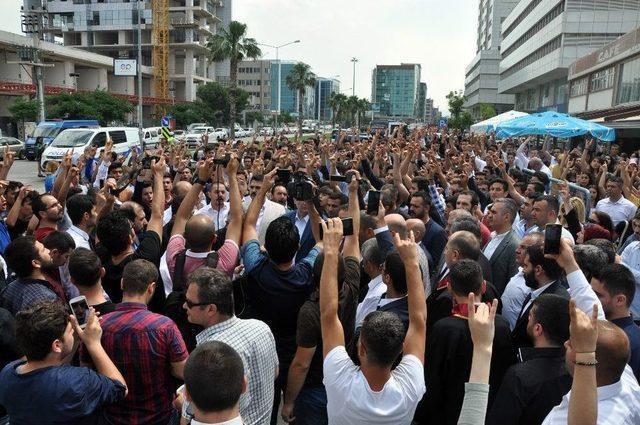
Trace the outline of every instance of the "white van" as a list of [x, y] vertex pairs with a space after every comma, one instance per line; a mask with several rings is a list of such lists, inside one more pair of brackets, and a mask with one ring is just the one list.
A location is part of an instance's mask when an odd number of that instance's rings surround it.
[[148, 147], [156, 145], [158, 142], [159, 137], [160, 133], [162, 127], [151, 127], [149, 128], [144, 128], [143, 131], [143, 138], [146, 146]]
[[98, 147], [96, 157], [99, 157], [109, 137], [113, 140], [113, 150], [118, 154], [124, 153], [128, 151], [133, 147], [141, 147], [140, 139], [138, 129], [133, 127], [100, 127], [102, 128], [90, 129], [84, 128], [68, 129], [61, 132], [45, 150], [42, 156], [41, 162], [43, 169], [48, 161], [61, 161], [70, 149], [74, 150], [73, 156], [74, 160], [84, 153], [84, 149], [92, 144]]

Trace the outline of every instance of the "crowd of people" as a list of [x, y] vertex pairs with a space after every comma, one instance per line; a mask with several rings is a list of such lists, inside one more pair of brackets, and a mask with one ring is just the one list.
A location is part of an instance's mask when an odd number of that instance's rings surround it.
[[[637, 155], [590, 139], [523, 138], [496, 140], [493, 136], [422, 127], [411, 131], [402, 126], [390, 133], [378, 130], [365, 140], [355, 136], [268, 137], [259, 141], [204, 141], [193, 151], [178, 141], [116, 155], [112, 140], [49, 164], [43, 193], [10, 178], [14, 155], [4, 152], [0, 175], [0, 424], [277, 424], [502, 424], [640, 424], [640, 294], [640, 177]], [[562, 228], [558, 247], [550, 252], [551, 230]]]

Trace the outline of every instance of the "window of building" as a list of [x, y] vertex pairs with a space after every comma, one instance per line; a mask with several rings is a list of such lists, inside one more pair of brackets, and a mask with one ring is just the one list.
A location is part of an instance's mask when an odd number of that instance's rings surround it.
[[584, 77], [574, 81], [571, 83], [570, 94], [571, 97], [575, 97], [579, 96], [584, 95], [587, 93], [588, 81], [588, 77]]
[[621, 67], [617, 97], [616, 102], [618, 104], [640, 101], [640, 58], [637, 58], [628, 62], [624, 63]]
[[589, 92], [595, 92], [607, 89], [612, 88], [614, 83], [615, 69], [613, 66], [604, 70], [593, 73], [591, 77], [590, 88]]

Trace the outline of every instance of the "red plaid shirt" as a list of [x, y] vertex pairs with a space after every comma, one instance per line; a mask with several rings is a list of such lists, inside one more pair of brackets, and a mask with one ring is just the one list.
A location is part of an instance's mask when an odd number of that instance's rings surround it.
[[[105, 350], [125, 379], [128, 387], [128, 395], [123, 401], [106, 407], [104, 413], [110, 423], [127, 425], [134, 424], [168, 424], [172, 410], [173, 395], [177, 385], [171, 374], [170, 364], [184, 360], [189, 356], [178, 328], [172, 320], [164, 316], [148, 311], [146, 305], [137, 303], [124, 302], [117, 305], [115, 311], [102, 317], [101, 326], [103, 330], [102, 343]], [[81, 357], [83, 361], [91, 361], [87, 351], [82, 349]]]

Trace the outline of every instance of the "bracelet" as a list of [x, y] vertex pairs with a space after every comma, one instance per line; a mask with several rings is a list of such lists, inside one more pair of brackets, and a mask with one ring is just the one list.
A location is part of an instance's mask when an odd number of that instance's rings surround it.
[[576, 361], [572, 362], [576, 365], [583, 366], [595, 366], [599, 363], [598, 362], [597, 360], [593, 360], [592, 362], [582, 362]]
[[594, 351], [589, 351], [583, 352], [573, 351], [577, 354], [592, 354], [596, 352]]

